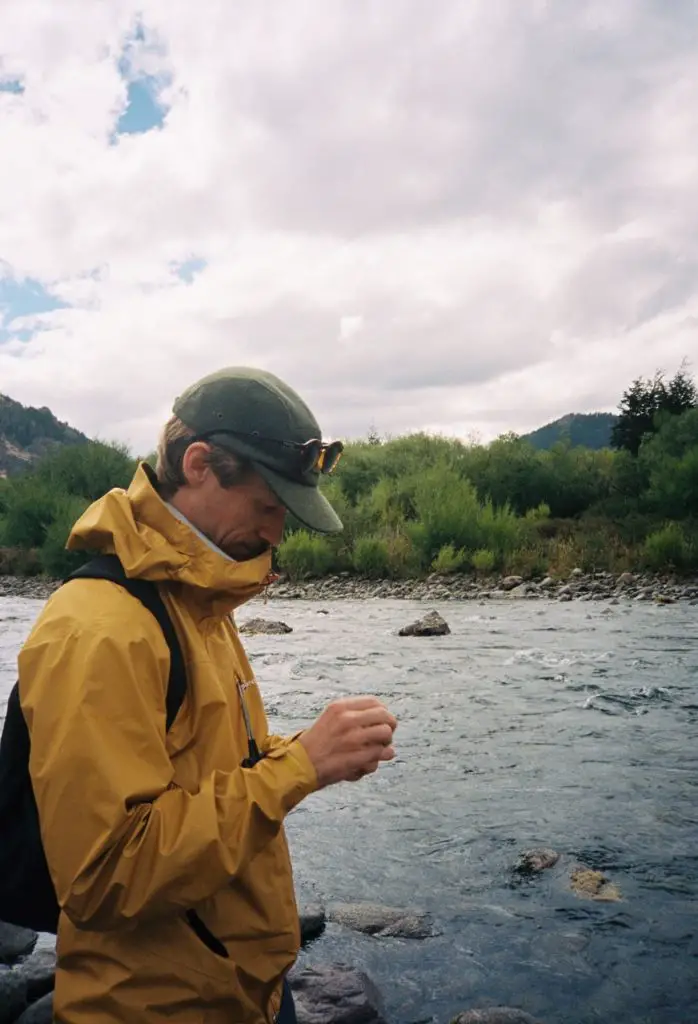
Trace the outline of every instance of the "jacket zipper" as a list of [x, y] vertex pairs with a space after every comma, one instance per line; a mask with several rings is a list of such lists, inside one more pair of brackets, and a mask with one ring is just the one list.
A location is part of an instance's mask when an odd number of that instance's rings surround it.
[[194, 910], [188, 910], [185, 915], [189, 925], [199, 939], [211, 952], [220, 957], [228, 959], [229, 955], [225, 945], [212, 933]]

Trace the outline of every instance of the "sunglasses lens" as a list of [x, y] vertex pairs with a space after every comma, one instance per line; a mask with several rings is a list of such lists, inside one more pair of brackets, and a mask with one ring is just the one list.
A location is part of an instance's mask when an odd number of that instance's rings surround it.
[[321, 470], [321, 461], [324, 454], [321, 440], [311, 440], [304, 444], [301, 450], [302, 466], [302, 472], [308, 472], [314, 470]]
[[343, 444], [339, 441], [330, 443], [324, 450], [321, 471], [325, 474], [330, 474], [336, 469], [343, 451]]
[[338, 441], [325, 445], [322, 441], [313, 439], [305, 444], [300, 451], [303, 462], [302, 469], [304, 473], [312, 471], [324, 474], [331, 474], [336, 467], [343, 451], [343, 443]]

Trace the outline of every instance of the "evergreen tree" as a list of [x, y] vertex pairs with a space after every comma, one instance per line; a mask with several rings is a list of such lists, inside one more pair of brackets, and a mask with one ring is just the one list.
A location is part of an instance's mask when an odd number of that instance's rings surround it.
[[665, 379], [664, 374], [659, 370], [651, 381], [638, 377], [623, 395], [619, 408], [620, 418], [613, 428], [611, 443], [614, 448], [627, 450], [636, 457], [644, 439], [658, 430], [661, 422], [661, 414], [678, 415], [698, 405], [698, 391], [684, 364], [668, 384]]

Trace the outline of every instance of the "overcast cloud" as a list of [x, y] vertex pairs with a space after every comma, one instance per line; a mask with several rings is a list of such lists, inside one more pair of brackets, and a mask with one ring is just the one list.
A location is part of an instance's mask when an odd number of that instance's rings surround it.
[[125, 440], [142, 453], [150, 448], [177, 392], [198, 376], [227, 363], [253, 363], [283, 375], [311, 401], [328, 436], [361, 436], [372, 426], [391, 434], [423, 428], [487, 440], [506, 430], [526, 431], [567, 412], [613, 409], [629, 380], [661, 366], [673, 373], [685, 355], [698, 364], [698, 5], [692, 0], [438, 0], [198, 0], [111, 0], [103, 5], [76, 0], [4, 0], [0, 8], [0, 391], [28, 404], [45, 405], [91, 435]]

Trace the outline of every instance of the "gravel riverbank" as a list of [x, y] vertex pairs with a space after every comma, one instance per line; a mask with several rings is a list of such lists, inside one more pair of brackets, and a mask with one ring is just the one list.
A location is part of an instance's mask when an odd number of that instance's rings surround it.
[[[269, 599], [326, 601], [383, 598], [428, 601], [463, 600], [531, 599], [601, 601], [627, 600], [650, 601], [667, 604], [683, 601], [698, 602], [698, 577], [686, 578], [668, 575], [622, 573], [618, 575], [609, 572], [587, 573], [575, 568], [567, 579], [549, 577], [529, 580], [514, 576], [479, 579], [464, 574], [442, 575], [433, 574], [425, 579], [370, 580], [347, 574], [293, 583], [282, 577], [269, 588], [265, 597]], [[16, 597], [44, 600], [58, 587], [59, 581], [44, 577], [23, 577], [0, 574], [0, 597]]]

